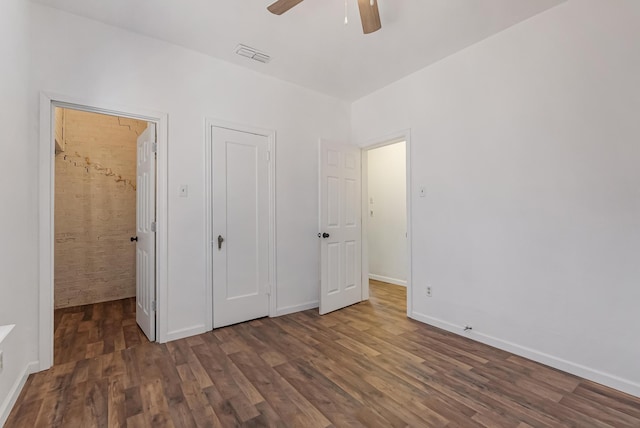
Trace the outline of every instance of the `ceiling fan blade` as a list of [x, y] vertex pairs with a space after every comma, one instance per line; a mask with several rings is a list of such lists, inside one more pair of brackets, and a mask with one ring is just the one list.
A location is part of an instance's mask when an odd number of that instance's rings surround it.
[[369, 34], [381, 29], [381, 22], [378, 7], [378, 2], [379, 1], [375, 0], [372, 7], [370, 0], [358, 0], [359, 9], [363, 28], [364, 34]]
[[278, 0], [272, 4], [267, 8], [270, 12], [277, 15], [281, 15], [303, 1], [304, 0]]

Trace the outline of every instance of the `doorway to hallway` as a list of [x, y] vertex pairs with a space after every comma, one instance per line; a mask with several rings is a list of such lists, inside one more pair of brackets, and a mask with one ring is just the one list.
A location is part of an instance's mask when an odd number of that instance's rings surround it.
[[374, 283], [382, 288], [387, 284], [394, 287], [406, 287], [403, 293], [406, 297], [404, 307], [407, 316], [411, 316], [413, 298], [411, 276], [412, 271], [411, 184], [411, 130], [405, 130], [362, 145], [362, 180], [363, 258], [362, 275], [367, 287], [363, 289], [363, 299], [369, 298], [369, 285]]

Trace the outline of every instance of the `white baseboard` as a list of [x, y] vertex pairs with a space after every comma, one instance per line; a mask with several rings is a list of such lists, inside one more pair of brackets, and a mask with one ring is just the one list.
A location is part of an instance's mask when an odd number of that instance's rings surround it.
[[416, 320], [497, 348], [537, 362], [618, 390], [640, 398], [640, 384], [622, 378], [569, 361], [520, 345], [472, 330], [464, 333], [464, 327], [422, 314], [418, 313], [414, 311], [410, 317]]
[[369, 279], [375, 280], [392, 284], [406, 287], [407, 285], [407, 281], [383, 276], [369, 273]]
[[199, 325], [172, 331], [167, 333], [164, 337], [158, 338], [158, 343], [164, 343], [185, 338], [205, 333], [211, 330], [204, 325]]
[[[158, 343], [164, 343], [189, 337], [209, 332], [211, 330], [206, 328], [204, 325], [195, 326], [168, 332], [166, 336], [158, 339]], [[298, 305], [290, 306], [277, 309], [275, 316], [280, 316], [310, 309], [318, 308], [319, 304], [318, 300]]]
[[281, 316], [290, 314], [306, 310], [318, 308], [320, 303], [317, 301], [305, 303], [303, 304], [290, 306], [282, 308], [278, 308], [275, 316]]
[[18, 378], [10, 390], [9, 393], [4, 401], [0, 406], [0, 427], [4, 426], [8, 418], [11, 411], [17, 400], [19, 395], [23, 388], [30, 374], [35, 373], [39, 371], [39, 361], [35, 361], [27, 364]]

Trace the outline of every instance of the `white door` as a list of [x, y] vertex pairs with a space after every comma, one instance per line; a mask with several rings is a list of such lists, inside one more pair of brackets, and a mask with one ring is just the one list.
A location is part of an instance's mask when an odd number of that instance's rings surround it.
[[320, 145], [320, 232], [319, 237], [321, 241], [321, 281], [320, 314], [324, 314], [362, 301], [361, 248], [361, 156], [360, 149], [354, 146], [335, 144], [322, 141]]
[[155, 341], [156, 329], [155, 298], [155, 271], [156, 267], [155, 248], [156, 241], [155, 232], [156, 210], [156, 161], [155, 157], [156, 135], [155, 124], [150, 123], [145, 131], [138, 137], [137, 145], [136, 230], [137, 235], [136, 252], [136, 318], [138, 324], [150, 341]]
[[269, 222], [268, 137], [217, 127], [212, 127], [213, 153], [213, 286], [213, 324], [215, 328], [255, 319], [269, 315]]

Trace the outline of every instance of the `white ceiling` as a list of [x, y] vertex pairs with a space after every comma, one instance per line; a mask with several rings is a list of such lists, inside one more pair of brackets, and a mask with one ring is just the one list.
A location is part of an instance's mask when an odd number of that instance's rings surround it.
[[[280, 17], [265, 10], [272, 0], [32, 0], [40, 3], [169, 42], [349, 101], [355, 100], [485, 38], [566, 0], [378, 0], [382, 24], [381, 30], [368, 36], [362, 33], [356, 0], [348, 0], [349, 25], [344, 25], [344, 0], [306, 0]], [[270, 64], [263, 64], [233, 54], [237, 44], [249, 45], [272, 56]]]

